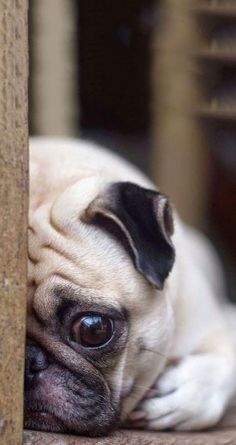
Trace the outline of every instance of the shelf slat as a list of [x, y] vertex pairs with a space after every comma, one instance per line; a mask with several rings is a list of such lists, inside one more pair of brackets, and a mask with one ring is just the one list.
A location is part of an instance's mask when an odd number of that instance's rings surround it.
[[195, 13], [203, 15], [229, 18], [236, 18], [236, 6], [220, 6], [204, 5], [200, 5], [198, 6], [194, 6], [192, 9]]
[[199, 117], [211, 119], [218, 119], [223, 120], [236, 121], [236, 107], [231, 109], [224, 107], [215, 107], [207, 106], [208, 105], [201, 107], [195, 111], [197, 112], [193, 113]]
[[194, 53], [195, 56], [202, 59], [206, 59], [208, 61], [215, 61], [221, 63], [219, 62], [230, 64], [230, 63], [235, 64], [236, 62], [236, 51], [231, 51], [233, 50], [228, 51], [224, 49], [215, 50], [213, 49], [208, 48], [204, 49], [201, 49], [195, 52]]

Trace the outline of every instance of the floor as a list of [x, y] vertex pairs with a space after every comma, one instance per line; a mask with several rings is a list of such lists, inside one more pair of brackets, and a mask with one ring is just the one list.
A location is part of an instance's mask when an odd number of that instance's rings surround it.
[[121, 430], [106, 438], [97, 438], [93, 439], [89, 438], [63, 435], [35, 432], [37, 431], [25, 431], [24, 445], [236, 445], [236, 399], [235, 399], [223, 420], [217, 428], [203, 432], [187, 433], [173, 433], [169, 432], [163, 433], [125, 430]]

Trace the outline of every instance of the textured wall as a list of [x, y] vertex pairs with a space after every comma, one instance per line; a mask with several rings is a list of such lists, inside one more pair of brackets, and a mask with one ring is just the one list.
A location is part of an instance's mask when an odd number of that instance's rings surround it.
[[0, 441], [1, 445], [18, 445], [22, 443], [23, 413], [23, 386], [25, 305], [26, 295], [27, 233], [27, 173], [28, 169], [27, 152], [27, 89], [28, 56], [27, 41], [27, 0], [0, 0], [0, 146], [0, 232], [1, 236], [0, 247]]

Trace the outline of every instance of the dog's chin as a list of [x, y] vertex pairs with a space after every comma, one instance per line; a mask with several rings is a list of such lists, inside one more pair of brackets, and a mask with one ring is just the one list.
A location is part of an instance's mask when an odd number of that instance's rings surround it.
[[47, 409], [34, 410], [26, 410], [24, 418], [24, 425], [26, 429], [56, 433], [69, 433], [79, 435], [84, 435], [94, 437], [104, 436], [108, 434], [119, 426], [120, 419], [118, 413], [114, 413], [109, 420], [97, 419], [93, 421], [87, 422], [82, 419], [75, 420], [68, 417], [68, 419], [62, 419], [52, 412]]
[[44, 411], [28, 411], [25, 415], [25, 419], [24, 424], [26, 429], [46, 431], [47, 432], [64, 433], [68, 430], [67, 429], [65, 425], [59, 418], [54, 415]]

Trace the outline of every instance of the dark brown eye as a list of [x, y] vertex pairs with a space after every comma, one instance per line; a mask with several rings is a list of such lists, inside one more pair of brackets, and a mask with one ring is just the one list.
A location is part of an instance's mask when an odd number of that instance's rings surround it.
[[97, 314], [93, 314], [91, 315], [86, 315], [75, 321], [72, 327], [72, 339], [76, 342], [85, 347], [96, 348], [105, 345], [111, 338], [113, 334], [113, 322], [107, 317], [103, 315]]

